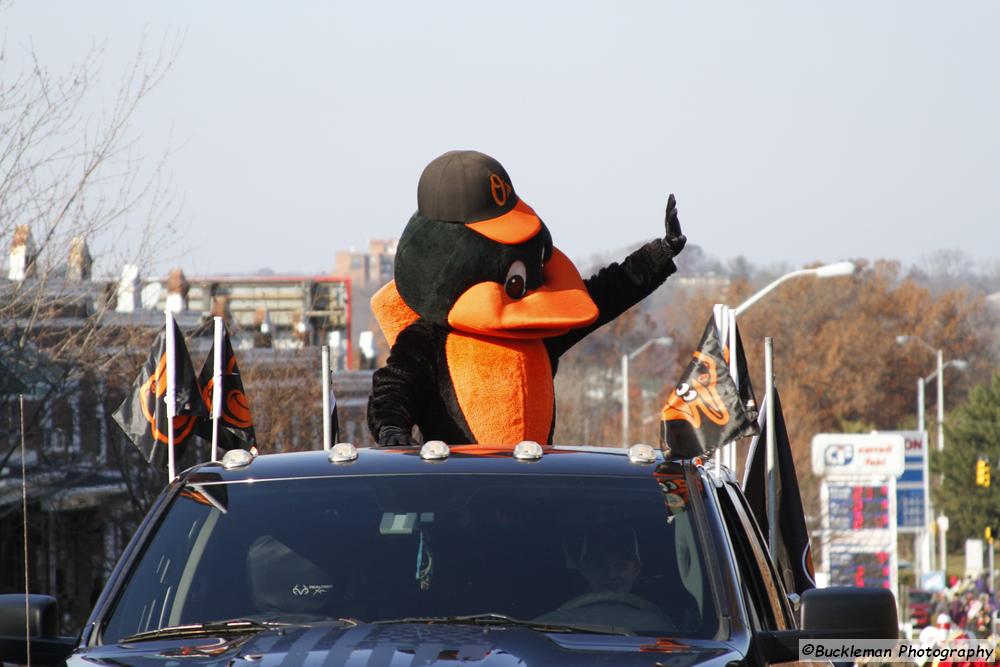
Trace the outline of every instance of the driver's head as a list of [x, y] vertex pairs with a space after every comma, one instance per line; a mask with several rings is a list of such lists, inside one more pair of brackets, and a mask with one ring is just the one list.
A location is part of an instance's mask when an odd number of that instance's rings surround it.
[[592, 592], [601, 593], [629, 593], [641, 569], [635, 532], [629, 527], [606, 525], [593, 528], [585, 537], [579, 567], [581, 574], [588, 583]]

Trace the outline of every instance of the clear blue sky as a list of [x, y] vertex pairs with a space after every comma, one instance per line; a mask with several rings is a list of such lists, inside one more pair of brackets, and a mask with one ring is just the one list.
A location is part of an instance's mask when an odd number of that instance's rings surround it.
[[473, 148], [492, 154], [505, 165], [520, 195], [546, 219], [558, 246], [579, 259], [660, 234], [666, 194], [677, 193], [684, 231], [709, 253], [724, 258], [742, 254], [762, 264], [862, 257], [896, 257], [909, 263], [938, 248], [958, 248], [981, 260], [1000, 258], [1000, 3], [990, 0], [953, 3], [936, 1], [711, 3], [701, 2], [311, 2], [175, 1], [15, 2], [0, 14], [10, 59], [30, 44], [54, 71], [80, 59], [92, 43], [106, 43], [103, 75], [113, 84], [145, 36], [152, 45], [168, 34], [184, 33], [182, 47], [168, 79], [145, 106], [134, 128], [151, 155], [171, 142], [177, 148], [168, 167], [184, 205], [182, 220], [189, 255], [177, 261], [190, 273], [250, 271], [267, 266], [279, 271], [329, 271], [337, 249], [365, 246], [367, 238], [398, 235], [414, 209], [417, 177], [428, 160], [451, 148]]

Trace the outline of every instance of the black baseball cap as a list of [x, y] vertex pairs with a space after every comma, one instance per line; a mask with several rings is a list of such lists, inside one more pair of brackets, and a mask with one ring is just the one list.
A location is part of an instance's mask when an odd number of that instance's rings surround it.
[[430, 162], [421, 175], [418, 186], [418, 211], [425, 217], [441, 221], [463, 224], [487, 238], [506, 244], [516, 244], [524, 242], [536, 235], [543, 224], [532, 209], [518, 197], [504, 168], [496, 159], [477, 151], [449, 151]]

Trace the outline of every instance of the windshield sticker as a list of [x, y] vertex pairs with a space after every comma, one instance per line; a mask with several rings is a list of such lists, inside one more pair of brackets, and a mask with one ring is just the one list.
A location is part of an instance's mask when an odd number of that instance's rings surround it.
[[407, 535], [412, 534], [417, 523], [418, 515], [416, 512], [408, 513], [399, 513], [385, 512], [382, 517], [379, 529], [381, 534], [386, 535]]
[[294, 596], [313, 596], [324, 595], [332, 591], [334, 585], [330, 584], [297, 584], [290, 589]]

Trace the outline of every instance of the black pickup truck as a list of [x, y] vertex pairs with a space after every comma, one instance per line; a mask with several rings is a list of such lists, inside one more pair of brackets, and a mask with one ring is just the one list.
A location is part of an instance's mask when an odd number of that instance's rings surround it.
[[[229, 452], [223, 462], [193, 466], [166, 488], [128, 545], [79, 637], [59, 637], [54, 598], [31, 595], [28, 616], [33, 664], [381, 666], [398, 665], [760, 665], [797, 660], [800, 637], [896, 637], [896, 611], [891, 592], [828, 588], [790, 597], [774, 573], [764, 540], [732, 475], [696, 460], [668, 461], [646, 445], [625, 449], [519, 446], [516, 450], [436, 445], [416, 449], [355, 449], [347, 444], [323, 451], [258, 456]], [[24, 595], [0, 596], [0, 662], [24, 662], [26, 652]]]

